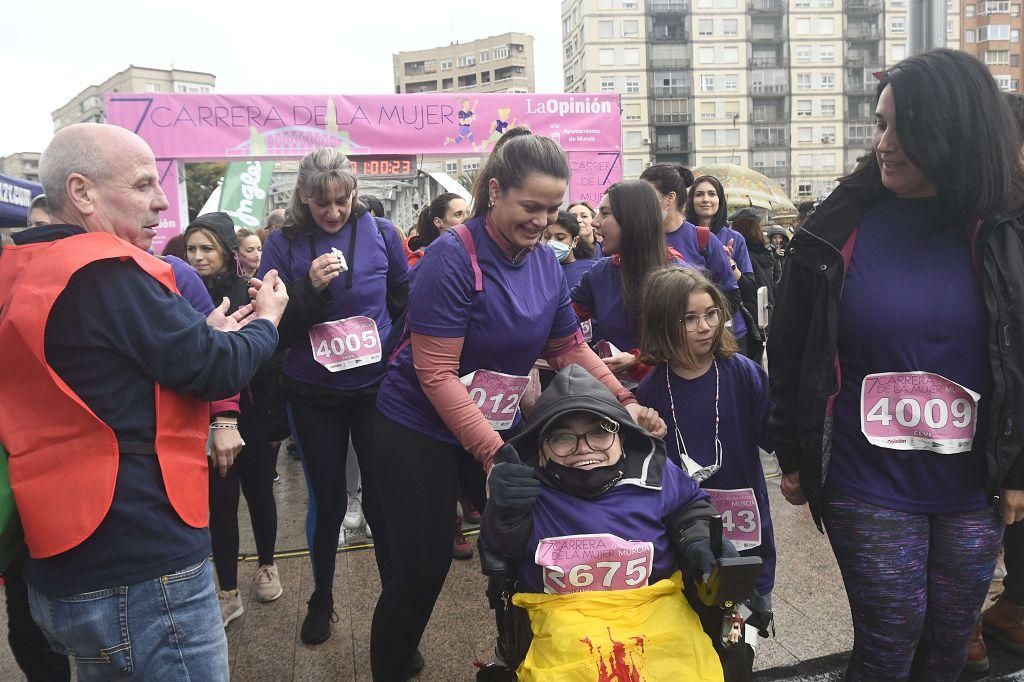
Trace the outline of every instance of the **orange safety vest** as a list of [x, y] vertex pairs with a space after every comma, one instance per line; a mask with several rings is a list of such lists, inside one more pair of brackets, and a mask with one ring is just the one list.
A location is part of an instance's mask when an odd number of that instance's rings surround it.
[[[31, 557], [46, 558], [68, 551], [89, 538], [104, 519], [113, 501], [119, 463], [119, 446], [114, 432], [83, 403], [45, 360], [44, 333], [51, 308], [74, 274], [88, 264], [105, 259], [130, 260], [169, 290], [178, 293], [171, 266], [109, 233], [87, 233], [44, 243], [5, 247], [0, 255], [0, 439], [10, 453], [9, 468], [11, 485]], [[208, 524], [208, 467], [205, 451], [209, 417], [208, 403], [155, 384], [156, 436], [154, 446], [168, 499], [179, 517], [190, 526], [200, 529]]]

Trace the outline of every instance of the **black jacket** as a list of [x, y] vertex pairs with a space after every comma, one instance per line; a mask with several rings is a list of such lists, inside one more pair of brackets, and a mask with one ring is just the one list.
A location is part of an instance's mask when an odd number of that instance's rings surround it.
[[[811, 513], [820, 529], [820, 502], [824, 454], [831, 448], [832, 416], [825, 413], [829, 397], [838, 390], [836, 368], [840, 307], [845, 271], [841, 250], [867, 209], [882, 196], [840, 185], [805, 221], [790, 244], [770, 326], [768, 352], [773, 409], [767, 431], [776, 445], [776, 454], [784, 474], [799, 471], [802, 491], [810, 503]], [[1024, 489], [1024, 459], [1018, 456], [1024, 446], [1024, 310], [1019, 299], [1024, 289], [1024, 213], [1018, 210], [1006, 217], [987, 219], [979, 232], [975, 249], [981, 262], [982, 288], [988, 315], [988, 344], [993, 390], [988, 400], [990, 426], [986, 450], [988, 469], [987, 493], [997, 506], [1001, 488]]]
[[[762, 242], [747, 239], [746, 241], [753, 270], [753, 277], [756, 289], [763, 287], [767, 288], [769, 311], [773, 309], [775, 298], [775, 289], [782, 276], [782, 263], [769, 246]], [[756, 305], [753, 311], [756, 315]]]

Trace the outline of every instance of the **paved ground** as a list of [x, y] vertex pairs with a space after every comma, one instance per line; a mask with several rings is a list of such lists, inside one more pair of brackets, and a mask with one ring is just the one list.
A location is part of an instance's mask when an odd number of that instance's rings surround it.
[[[368, 643], [371, 613], [379, 590], [372, 549], [356, 547], [339, 552], [334, 596], [339, 617], [331, 640], [316, 649], [302, 645], [297, 638], [311, 586], [309, 563], [303, 553], [306, 495], [300, 467], [282, 452], [279, 468], [283, 481], [276, 487], [279, 503], [279, 566], [286, 593], [276, 603], [260, 604], [245, 593], [246, 615], [229, 625], [228, 635], [233, 678], [246, 681], [321, 680], [369, 680]], [[780, 558], [775, 594], [776, 638], [761, 641], [755, 662], [759, 680], [807, 680], [817, 682], [839, 680], [853, 639], [848, 606], [827, 540], [814, 527], [805, 508], [793, 508], [782, 500], [769, 460], [765, 460]], [[475, 660], [487, 660], [494, 639], [493, 621], [484, 597], [485, 582], [475, 561], [455, 562], [421, 646], [428, 665], [420, 679], [444, 681], [473, 680]], [[1024, 662], [993, 648], [993, 674], [965, 679], [1024, 680]], [[22, 679], [6, 647], [0, 646], [0, 680]], [[255, 561], [243, 561], [240, 571], [240, 585], [248, 586], [255, 569]], [[254, 551], [242, 510], [243, 553]]]

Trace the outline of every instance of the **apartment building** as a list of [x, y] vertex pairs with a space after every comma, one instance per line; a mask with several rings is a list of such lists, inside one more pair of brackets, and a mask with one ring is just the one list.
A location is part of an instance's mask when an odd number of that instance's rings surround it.
[[110, 93], [209, 93], [214, 91], [216, 78], [213, 74], [177, 69], [157, 69], [130, 65], [129, 67], [107, 79], [98, 85], [90, 85], [52, 113], [52, 117], [55, 131], [72, 124], [86, 122], [101, 122], [105, 121], [103, 95]]
[[1020, 42], [1022, 25], [1020, 0], [964, 0], [962, 19], [963, 38], [961, 49], [976, 56], [987, 65], [1002, 90], [1009, 92], [1021, 92], [1022, 73], [1021, 46]]
[[0, 158], [0, 173], [12, 177], [19, 178], [33, 182], [39, 182], [38, 164], [41, 153], [37, 152], [18, 152]]
[[415, 51], [405, 51], [393, 54], [394, 82], [395, 93], [419, 93], [449, 91], [461, 91], [478, 93], [535, 92], [535, 76], [533, 52], [533, 36], [521, 33], [506, 33], [465, 43], [452, 43], [447, 46]]
[[[692, 166], [729, 162], [753, 168], [776, 180], [795, 199], [811, 198], [829, 189], [870, 147], [876, 79], [874, 73], [907, 57], [907, 0], [562, 0], [565, 83], [567, 92], [618, 92], [623, 95], [624, 175], [635, 178], [649, 162], [673, 162]], [[947, 0], [947, 42], [958, 46], [959, 0]]]

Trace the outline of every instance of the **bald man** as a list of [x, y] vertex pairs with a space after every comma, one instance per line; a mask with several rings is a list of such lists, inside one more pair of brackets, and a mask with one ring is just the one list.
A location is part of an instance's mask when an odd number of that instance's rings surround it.
[[145, 252], [166, 204], [152, 151], [142, 139], [125, 129], [101, 124], [80, 124], [57, 131], [38, 166], [55, 224], [21, 231], [0, 257], [0, 345], [5, 351], [5, 368], [0, 377], [0, 440], [10, 453], [10, 478], [30, 555], [23, 570], [33, 617], [58, 652], [73, 655], [79, 680], [107, 679], [131, 674], [141, 679], [228, 680], [227, 645], [209, 564], [207, 434], [210, 424], [207, 401], [231, 396], [243, 388], [277, 346], [277, 324], [288, 300], [283, 285], [272, 271], [253, 287], [255, 318], [234, 332], [217, 331], [178, 294], [170, 266]]

